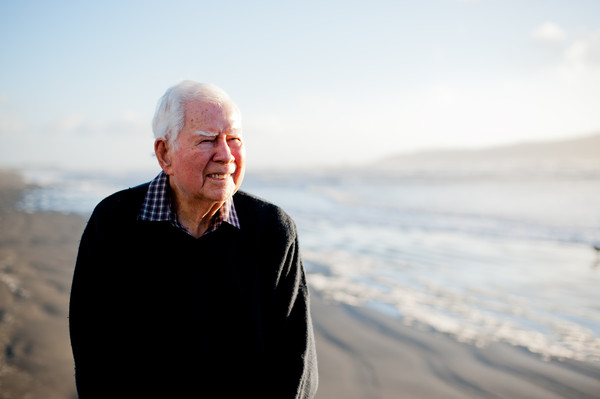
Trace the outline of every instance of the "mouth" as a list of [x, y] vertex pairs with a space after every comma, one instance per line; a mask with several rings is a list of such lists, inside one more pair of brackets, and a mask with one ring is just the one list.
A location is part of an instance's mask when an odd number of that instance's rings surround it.
[[222, 181], [224, 181], [233, 178], [233, 176], [237, 168], [233, 166], [232, 166], [225, 169], [217, 170], [212, 173], [208, 173], [206, 176], [211, 179]]
[[232, 174], [208, 174], [207, 177], [214, 179], [221, 180], [225, 180], [232, 176], [230, 175]]
[[217, 180], [226, 180], [232, 178], [233, 172], [229, 173], [212, 173], [205, 175], [209, 178]]

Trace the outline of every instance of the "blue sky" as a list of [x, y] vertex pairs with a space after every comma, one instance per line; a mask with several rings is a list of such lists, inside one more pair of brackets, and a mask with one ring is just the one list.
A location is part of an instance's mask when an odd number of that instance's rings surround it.
[[0, 139], [0, 165], [15, 166], [39, 164], [81, 169], [140, 169], [157, 168], [152, 154], [151, 120], [156, 102], [168, 86], [185, 79], [215, 83], [227, 90], [242, 109], [250, 168], [277, 168], [364, 163], [397, 153], [429, 148], [478, 147], [516, 142], [573, 137], [600, 132], [600, 1], [528, 1], [494, 0], [370, 1], [229, 1], [211, 2], [175, 1], [70, 1], [0, 1]]

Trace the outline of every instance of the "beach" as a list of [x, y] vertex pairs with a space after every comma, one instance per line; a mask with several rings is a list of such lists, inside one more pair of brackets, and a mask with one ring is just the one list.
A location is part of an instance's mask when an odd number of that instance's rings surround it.
[[[523, 348], [503, 343], [494, 343], [481, 347], [457, 341], [454, 337], [418, 324], [407, 326], [401, 320], [367, 307], [335, 302], [312, 286], [312, 312], [316, 336], [320, 375], [318, 399], [387, 398], [600, 398], [600, 364], [569, 359], [544, 358]], [[67, 399], [76, 398], [73, 365], [69, 340], [67, 312], [71, 279], [78, 245], [86, 220], [84, 216], [54, 212], [33, 212], [17, 211], [15, 207], [26, 186], [17, 174], [0, 171], [0, 324], [0, 398]]]
[[399, 321], [372, 310], [348, 305], [337, 306], [325, 304], [318, 295], [313, 295], [313, 310], [321, 380], [317, 399], [342, 398], [561, 398], [600, 398], [600, 365], [571, 361], [546, 361], [523, 349], [503, 344], [495, 344], [482, 348], [458, 342], [443, 334], [402, 325]]
[[15, 175], [0, 171], [0, 272], [0, 340], [2, 347], [0, 351], [0, 398], [7, 399], [33, 398], [64, 399], [75, 398], [73, 363], [68, 333], [68, 302], [73, 266], [79, 239], [86, 221], [80, 216], [48, 212], [42, 213], [15, 212], [14, 206], [20, 197], [25, 184]]

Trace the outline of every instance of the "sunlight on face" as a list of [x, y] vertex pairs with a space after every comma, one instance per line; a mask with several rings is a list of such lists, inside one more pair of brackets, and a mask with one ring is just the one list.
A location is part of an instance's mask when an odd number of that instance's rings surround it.
[[230, 198], [238, 189], [242, 182], [245, 170], [245, 151], [242, 139], [239, 114], [231, 104], [220, 105], [208, 102], [192, 101], [185, 106], [185, 120], [184, 127], [179, 134], [175, 148], [171, 149], [172, 154], [171, 159], [172, 163], [166, 172], [170, 175], [170, 182], [176, 196], [183, 200], [191, 203], [200, 202], [223, 202]]

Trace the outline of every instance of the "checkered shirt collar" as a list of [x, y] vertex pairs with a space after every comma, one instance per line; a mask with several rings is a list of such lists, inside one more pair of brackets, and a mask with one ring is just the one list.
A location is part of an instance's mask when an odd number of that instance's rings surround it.
[[[137, 219], [152, 222], [167, 221], [186, 232], [188, 231], [177, 221], [174, 209], [171, 205], [170, 188], [168, 182], [168, 176], [162, 170], [150, 183], [149, 188]], [[225, 222], [239, 229], [241, 228], [235, 207], [232, 199], [230, 197], [223, 205], [214, 217], [210, 227], [205, 234], [215, 231], [224, 222]]]

